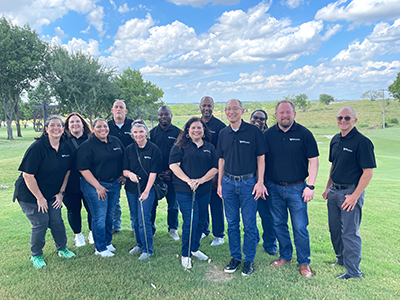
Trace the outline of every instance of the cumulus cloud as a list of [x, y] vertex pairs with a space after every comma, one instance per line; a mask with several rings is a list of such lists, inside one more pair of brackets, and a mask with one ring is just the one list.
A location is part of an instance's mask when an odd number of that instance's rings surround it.
[[122, 14], [130, 11], [131, 9], [129, 8], [127, 3], [123, 3], [125, 4], [123, 6], [119, 6], [118, 11], [119, 12]]
[[282, 5], [286, 6], [292, 9], [296, 8], [303, 4], [304, 2], [304, 0], [282, 0], [281, 2], [281, 6]]
[[386, 20], [392, 20], [397, 19], [400, 14], [400, 1], [396, 0], [353, 0], [346, 6], [348, 0], [340, 0], [329, 4], [316, 12], [315, 19], [329, 21], [337, 21], [341, 20], [357, 22], [369, 22], [381, 19]]
[[82, 51], [82, 52], [86, 53], [90, 53], [90, 54], [95, 56], [100, 54], [99, 49], [99, 42], [93, 39], [89, 39], [89, 43], [81, 39], [76, 39], [75, 37], [71, 40], [66, 44], [62, 45], [65, 48], [70, 52]]
[[110, 0], [110, 4], [111, 4], [114, 10], [117, 10], [117, 7], [114, 1], [112, 0]]
[[99, 32], [99, 36], [103, 36], [104, 35], [103, 28], [103, 19], [105, 15], [104, 12], [104, 8], [101, 6], [97, 6], [88, 14], [86, 18], [88, 23], [92, 26]]
[[398, 19], [392, 24], [394, 25], [389, 25], [388, 23], [382, 22], [377, 24], [374, 28], [374, 29], [372, 33], [368, 38], [370, 41], [375, 42], [392, 42], [399, 41], [400, 39], [400, 19]]
[[[273, 18], [268, 12], [271, 2], [263, 1], [254, 7], [250, 8], [247, 12], [240, 10], [227, 11], [222, 14], [208, 32], [198, 35], [193, 28], [178, 21], [162, 26], [156, 26], [149, 12], [145, 19], [132, 19], [120, 26], [114, 40], [114, 47], [108, 60], [120, 66], [128, 65], [138, 61], [146, 61], [154, 74], [161, 75], [163, 71], [167, 74], [174, 72], [187, 75], [188, 70], [202, 70], [203, 76], [207, 72], [213, 72], [224, 66], [237, 66], [252, 63], [260, 63], [270, 60], [295, 61], [299, 56], [313, 54], [319, 49], [322, 39], [320, 33], [323, 29], [323, 22], [314, 20], [297, 26], [291, 26], [290, 20]], [[152, 68], [156, 64], [160, 65], [154, 73]], [[145, 72], [151, 72], [147, 68]]]
[[55, 30], [57, 36], [61, 38], [62, 39], [66, 38], [69, 35], [65, 34], [65, 32], [59, 27], [57, 27], [53, 30]]
[[329, 40], [330, 38], [336, 34], [341, 31], [342, 27], [341, 25], [337, 24], [333, 25], [328, 25], [327, 30], [322, 38], [322, 41], [325, 42]]
[[190, 5], [194, 7], [201, 7], [209, 3], [211, 3], [215, 5], [218, 4], [227, 4], [232, 5], [237, 4], [241, 1], [239, 0], [168, 0], [168, 1], [177, 5]]

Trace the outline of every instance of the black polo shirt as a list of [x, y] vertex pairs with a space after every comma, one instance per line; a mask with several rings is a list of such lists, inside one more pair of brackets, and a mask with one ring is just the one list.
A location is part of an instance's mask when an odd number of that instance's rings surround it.
[[220, 120], [212, 116], [211, 118], [206, 124], [209, 129], [211, 133], [211, 143], [213, 144], [216, 149], [217, 147], [218, 138], [219, 134], [220, 130], [221, 130], [227, 126]]
[[[216, 155], [215, 148], [210, 142], [204, 141], [204, 144], [198, 148], [197, 145], [191, 142], [189, 148], [183, 149], [176, 145], [173, 146], [170, 153], [169, 164], [180, 163], [180, 167], [187, 176], [192, 179], [197, 179], [203, 177], [211, 168], [218, 168], [218, 160]], [[173, 178], [174, 187], [176, 192], [192, 193], [192, 191], [187, 183], [179, 179], [174, 173]], [[212, 179], [199, 186], [196, 192], [201, 195], [206, 193], [211, 190]]]
[[267, 148], [261, 132], [257, 127], [242, 120], [242, 122], [237, 132], [236, 132], [229, 126], [222, 129], [219, 134], [217, 150], [217, 157], [225, 159], [225, 172], [229, 173], [229, 174], [238, 176], [257, 172], [257, 157], [265, 154], [268, 148]]
[[371, 141], [354, 127], [345, 137], [341, 137], [341, 133], [336, 134], [332, 139], [330, 145], [329, 161], [332, 163], [332, 168], [331, 177], [334, 183], [343, 184], [358, 184], [360, 178], [363, 172], [363, 169], [370, 168], [376, 168], [376, 163], [374, 153], [374, 147]]
[[286, 132], [282, 131], [277, 124], [271, 127], [264, 132], [264, 138], [268, 146], [269, 151], [266, 155], [266, 170], [264, 178], [277, 183], [281, 182], [294, 183], [305, 180], [308, 176], [308, 159], [319, 156], [318, 146], [312, 133], [306, 128], [298, 123], [294, 122], [291, 128]]
[[[162, 162], [161, 153], [158, 147], [153, 143], [148, 140], [144, 148], [138, 147], [136, 143], [133, 143], [126, 148], [124, 155], [123, 166], [123, 170], [128, 170], [134, 173], [140, 177], [140, 183], [141, 193], [145, 190], [148, 180], [148, 175], [151, 173], [162, 173]], [[128, 191], [134, 194], [138, 194], [138, 190], [137, 183], [132, 182], [127, 176], [125, 188]], [[139, 163], [137, 153], [139, 153], [141, 163], [143, 167], [143, 169]]]
[[107, 139], [109, 142], [103, 142], [94, 135], [83, 143], [81, 145], [78, 149], [77, 156], [76, 168], [81, 171], [86, 170], [90, 170], [95, 178], [98, 180], [109, 182], [118, 178], [122, 175], [122, 164], [124, 151], [124, 147], [121, 141], [116, 137], [108, 135]]
[[[35, 141], [27, 150], [19, 167], [19, 171], [34, 175], [38, 185], [39, 189], [47, 201], [50, 201], [60, 190], [66, 174], [69, 169], [70, 169], [72, 161], [72, 152], [68, 143], [61, 138], [58, 152], [50, 145], [49, 138], [45, 136], [40, 139]], [[35, 197], [30, 191], [26, 185], [25, 180], [23, 180], [18, 188], [18, 200], [22, 202], [37, 203], [37, 199]]]
[[120, 129], [116, 124], [113, 118], [112, 120], [108, 121], [109, 131], [109, 135], [111, 135], [119, 138], [125, 148], [132, 143], [133, 143], [133, 139], [131, 133], [131, 127], [133, 120], [127, 118], [126, 117], [123, 125]]
[[162, 171], [169, 170], [169, 163], [168, 165], [170, 151], [176, 140], [181, 130], [177, 127], [171, 124], [169, 128], [166, 131], [159, 125], [154, 128], [150, 131], [150, 141], [157, 145], [161, 152], [162, 156]]
[[70, 146], [72, 153], [72, 158], [71, 171], [66, 189], [67, 194], [68, 193], [79, 193], [81, 192], [80, 185], [80, 180], [81, 174], [76, 168], [76, 163], [77, 149], [75, 145], [72, 141], [74, 140], [78, 146], [88, 139], [87, 133], [83, 133], [82, 137], [76, 138], [75, 136], [71, 135], [69, 136], [67, 141]]

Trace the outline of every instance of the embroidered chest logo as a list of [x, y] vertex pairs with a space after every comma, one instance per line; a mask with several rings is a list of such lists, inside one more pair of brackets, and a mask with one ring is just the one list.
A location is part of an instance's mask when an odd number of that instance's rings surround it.
[[244, 144], [250, 144], [250, 141], [240, 140], [239, 139], [239, 143]]
[[289, 138], [290, 141], [300, 141], [300, 138]]
[[208, 153], [212, 154], [211, 153], [211, 151], [210, 150], [204, 149], [203, 152]]
[[67, 154], [62, 154], [61, 157], [66, 158], [64, 157], [69, 157], [71, 155]]
[[144, 156], [144, 159], [151, 159], [151, 157], [149, 156]]
[[351, 149], [349, 149], [345, 147], [343, 147], [343, 151], [352, 152], [354, 151]]
[[122, 149], [119, 147], [117, 147], [112, 149], [115, 151], [120, 150]]
[[131, 132], [124, 132], [124, 134], [131, 135]]
[[209, 129], [210, 133], [215, 134], [217, 132], [210, 130]]
[[168, 136], [168, 139], [172, 139], [176, 140], [176, 138], [171, 136]]

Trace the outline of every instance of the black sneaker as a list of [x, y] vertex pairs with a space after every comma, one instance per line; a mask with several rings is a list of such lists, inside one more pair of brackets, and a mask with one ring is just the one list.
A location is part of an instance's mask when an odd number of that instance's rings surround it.
[[224, 271], [227, 273], [234, 273], [237, 269], [241, 262], [241, 261], [238, 260], [234, 258], [232, 258], [228, 265], [225, 267]]
[[243, 276], [247, 276], [253, 273], [254, 269], [253, 268], [253, 262], [245, 261], [244, 264], [243, 268], [242, 273]]

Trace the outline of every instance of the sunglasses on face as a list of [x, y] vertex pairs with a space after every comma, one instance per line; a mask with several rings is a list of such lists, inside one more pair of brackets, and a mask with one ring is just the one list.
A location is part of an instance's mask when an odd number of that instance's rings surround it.
[[348, 116], [342, 117], [344, 116], [337, 116], [337, 120], [339, 121], [343, 121], [341, 120], [345, 119], [345, 121], [350, 121], [353, 117]]
[[265, 121], [267, 119], [263, 117], [253, 116], [252, 118], [255, 120]]

